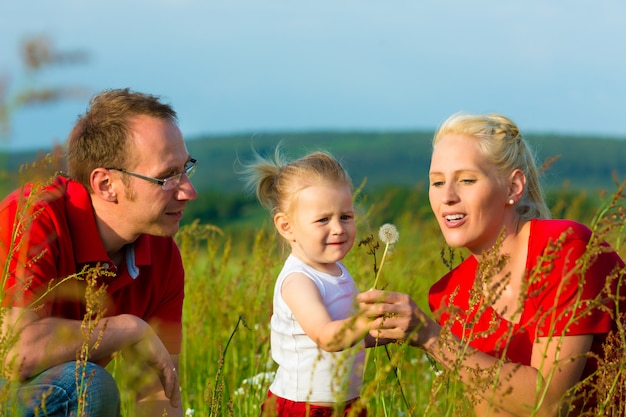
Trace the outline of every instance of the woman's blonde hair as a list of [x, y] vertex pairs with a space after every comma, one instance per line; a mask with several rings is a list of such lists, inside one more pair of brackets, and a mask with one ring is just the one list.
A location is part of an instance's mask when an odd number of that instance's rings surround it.
[[535, 218], [551, 218], [550, 212], [546, 204], [539, 178], [539, 170], [536, 164], [534, 156], [516, 124], [505, 116], [498, 114], [477, 115], [460, 113], [450, 116], [440, 127], [433, 138], [433, 148], [444, 135], [453, 134], [470, 136], [477, 139], [479, 148], [485, 157], [493, 164], [503, 181], [513, 170], [518, 169], [522, 171], [526, 178], [526, 185], [523, 195], [515, 207], [517, 213], [523, 222]]

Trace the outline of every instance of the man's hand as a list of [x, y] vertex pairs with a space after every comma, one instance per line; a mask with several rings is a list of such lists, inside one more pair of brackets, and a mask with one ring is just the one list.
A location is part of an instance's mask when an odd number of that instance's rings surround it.
[[[160, 339], [149, 325], [142, 321], [145, 325], [143, 336], [140, 340], [123, 350], [123, 355], [129, 366], [142, 366], [142, 364], [146, 364], [154, 370], [160, 381], [164, 395], [168, 398], [171, 406], [177, 408], [181, 406], [180, 389], [177, 368], [178, 364], [177, 357], [173, 357], [167, 350]], [[147, 392], [154, 392], [152, 388], [148, 387]]]

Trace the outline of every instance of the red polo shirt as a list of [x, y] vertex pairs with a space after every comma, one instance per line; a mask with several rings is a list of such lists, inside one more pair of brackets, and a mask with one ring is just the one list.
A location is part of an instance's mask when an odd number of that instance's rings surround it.
[[[184, 293], [184, 274], [180, 252], [172, 238], [142, 235], [131, 245], [127, 246], [125, 262], [116, 268], [106, 252], [97, 229], [89, 193], [77, 182], [58, 176], [52, 183], [44, 186], [29, 185], [12, 193], [0, 203], [0, 265], [5, 266], [5, 277], [3, 305], [30, 308], [42, 317], [60, 317], [82, 321], [86, 313], [85, 294], [88, 282], [85, 271], [98, 265], [102, 268], [95, 279], [96, 289], [106, 285], [106, 298], [103, 309], [105, 317], [123, 314], [131, 314], [141, 318], [151, 324], [171, 354], [180, 353], [182, 333], [182, 309]], [[93, 277], [98, 269], [91, 269]]]

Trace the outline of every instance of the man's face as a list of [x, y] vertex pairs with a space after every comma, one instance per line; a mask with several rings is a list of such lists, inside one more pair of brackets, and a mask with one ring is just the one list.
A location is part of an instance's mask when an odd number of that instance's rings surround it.
[[[182, 175], [178, 184], [172, 190], [164, 190], [161, 185], [127, 174], [121, 174], [126, 175], [124, 195], [119, 197], [119, 209], [123, 215], [120, 221], [125, 238], [142, 234], [149, 234], [159, 236], [173, 236], [178, 230], [181, 218], [188, 201], [193, 200], [197, 197], [197, 192], [186, 175]], [[158, 179], [164, 179], [183, 172], [185, 166], [191, 158], [187, 150], [180, 130], [174, 123], [146, 116], [137, 116], [131, 124], [131, 139], [129, 150], [132, 154], [129, 159], [131, 163], [126, 169], [138, 174]]]

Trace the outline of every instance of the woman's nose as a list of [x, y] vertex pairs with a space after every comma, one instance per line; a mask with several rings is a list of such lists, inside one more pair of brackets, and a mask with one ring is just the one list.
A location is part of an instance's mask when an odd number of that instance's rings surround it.
[[445, 184], [442, 190], [442, 202], [445, 204], [452, 204], [458, 202], [459, 198], [455, 188], [453, 184]]

